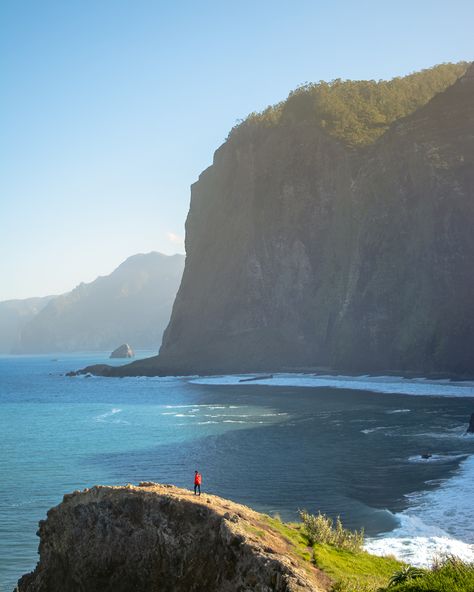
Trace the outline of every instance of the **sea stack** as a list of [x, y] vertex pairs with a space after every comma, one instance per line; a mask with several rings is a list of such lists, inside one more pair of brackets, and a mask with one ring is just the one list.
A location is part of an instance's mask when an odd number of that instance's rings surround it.
[[131, 348], [129, 344], [125, 343], [118, 347], [111, 353], [110, 358], [130, 358], [134, 357], [134, 352], [132, 348]]

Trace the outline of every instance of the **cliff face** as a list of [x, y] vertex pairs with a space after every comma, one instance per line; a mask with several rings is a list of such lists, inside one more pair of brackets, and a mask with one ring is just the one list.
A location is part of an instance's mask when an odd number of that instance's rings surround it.
[[129, 342], [136, 348], [158, 348], [161, 342], [162, 334], [168, 322], [173, 301], [179, 285], [184, 265], [184, 255], [167, 256], [153, 252], [148, 254], [131, 256], [108, 276], [100, 277], [88, 284], [81, 284], [69, 293], [56, 297], [23, 327], [19, 348], [20, 353], [38, 353], [95, 350], [114, 350], [120, 343]]
[[196, 498], [191, 492], [173, 487], [148, 483], [138, 487], [97, 487], [65, 496], [63, 503], [49, 511], [47, 520], [40, 523], [40, 560], [35, 571], [20, 578], [16, 592], [61, 592], [67, 591], [108, 592], [148, 592], [153, 589], [162, 592], [234, 592], [238, 590], [260, 592], [314, 592], [329, 589], [329, 580], [320, 571], [294, 554], [288, 541], [268, 525], [263, 516], [243, 506], [209, 495]]
[[474, 65], [465, 76], [410, 116], [398, 121], [371, 147], [356, 150], [348, 148], [311, 122], [249, 127], [229, 139], [216, 153], [213, 164], [192, 188], [191, 206], [186, 227], [187, 263], [156, 367], [176, 372], [227, 372], [325, 367], [348, 371], [402, 371], [468, 374], [474, 373], [474, 267]]

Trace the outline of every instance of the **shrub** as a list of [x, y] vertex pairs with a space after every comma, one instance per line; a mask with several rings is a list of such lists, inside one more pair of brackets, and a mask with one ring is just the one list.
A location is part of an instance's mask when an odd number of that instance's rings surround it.
[[299, 512], [303, 525], [304, 532], [308, 540], [309, 545], [320, 544], [329, 544], [339, 548], [357, 552], [361, 551], [364, 543], [364, 530], [356, 531], [352, 531], [343, 527], [340, 517], [337, 517], [335, 524], [333, 520], [320, 512], [316, 515], [310, 514], [305, 509]]
[[426, 575], [426, 571], [416, 567], [412, 566], [404, 566], [403, 568], [395, 572], [390, 579], [389, 584], [389, 588], [412, 579], [416, 579], [422, 577]]
[[[455, 557], [450, 556], [436, 561], [431, 569], [427, 570], [420, 570], [416, 568], [410, 568], [394, 573], [387, 588], [382, 588], [388, 592], [470, 592], [474, 591], [474, 563], [466, 563]], [[422, 572], [422, 576], [413, 577], [417, 572]], [[411, 572], [412, 576], [407, 575]]]

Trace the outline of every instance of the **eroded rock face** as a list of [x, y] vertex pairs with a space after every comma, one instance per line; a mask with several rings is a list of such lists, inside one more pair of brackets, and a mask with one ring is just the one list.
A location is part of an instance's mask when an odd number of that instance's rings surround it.
[[325, 590], [329, 584], [320, 573], [308, 563], [302, 566], [288, 547], [288, 542], [264, 524], [262, 516], [243, 506], [212, 496], [194, 497], [190, 491], [149, 483], [139, 487], [97, 487], [65, 496], [63, 503], [48, 512], [47, 520], [40, 522], [40, 560], [34, 572], [20, 578], [16, 592], [151, 592], [234, 592], [238, 591], [271, 592], [298, 592]]

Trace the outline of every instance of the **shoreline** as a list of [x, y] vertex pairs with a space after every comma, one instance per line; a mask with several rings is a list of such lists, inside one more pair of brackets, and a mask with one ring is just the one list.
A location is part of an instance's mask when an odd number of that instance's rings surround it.
[[319, 366], [305, 367], [258, 368], [254, 369], [244, 368], [187, 368], [176, 366], [162, 365], [158, 355], [149, 358], [145, 358], [117, 366], [103, 363], [93, 364], [77, 370], [71, 370], [65, 374], [71, 377], [89, 374], [106, 377], [131, 377], [135, 376], [162, 377], [186, 377], [195, 376], [204, 377], [228, 375], [238, 375], [249, 376], [263, 374], [285, 374], [319, 376], [331, 376], [335, 377], [342, 376], [356, 378], [363, 376], [378, 377], [389, 377], [407, 379], [444, 380], [455, 382], [465, 382], [474, 381], [474, 374], [459, 374], [450, 372], [436, 371], [410, 370], [364, 369], [355, 370], [351, 369], [323, 367]]

